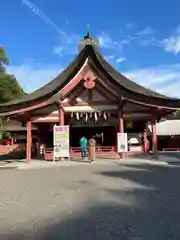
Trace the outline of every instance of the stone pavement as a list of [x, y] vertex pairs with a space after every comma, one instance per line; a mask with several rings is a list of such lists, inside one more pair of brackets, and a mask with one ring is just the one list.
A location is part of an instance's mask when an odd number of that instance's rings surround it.
[[97, 240], [121, 239], [126, 240], [134, 239], [149, 240], [180, 240], [180, 203], [179, 205], [180, 193], [179, 185], [180, 179], [180, 166], [177, 164], [172, 168], [167, 165], [159, 165], [147, 164], [143, 162], [136, 164], [132, 162], [126, 165], [116, 161], [109, 161], [102, 160], [92, 164], [78, 163], [74, 162], [68, 163], [53, 163], [61, 167], [53, 167], [30, 169], [27, 171], [11, 170], [4, 170], [0, 172], [0, 239], [23, 239], [49, 239], [72, 240], [76, 239]]
[[[71, 166], [75, 165], [79, 165], [87, 163], [88, 165], [88, 160], [87, 162], [83, 162], [80, 158], [76, 159], [72, 160], [74, 161], [65, 161], [67, 160], [61, 161], [44, 161], [36, 159], [37, 160], [31, 160], [31, 162], [27, 164], [25, 159], [21, 160], [15, 160], [11, 159], [4, 161], [0, 161], [0, 170], [5, 169], [12, 169], [16, 168], [20, 170], [25, 170], [37, 168], [44, 168], [59, 167], [63, 167], [71, 165]], [[109, 158], [108, 157], [104, 158], [98, 158], [92, 163], [90, 164], [109, 164], [109, 162], [113, 164], [119, 164], [119, 163], [123, 165], [134, 164], [140, 164], [145, 163], [143, 164], [158, 165], [165, 165], [173, 163], [180, 163], [180, 159], [177, 159], [177, 157], [167, 156], [167, 155], [162, 153], [161, 155], [160, 153], [158, 159], [154, 159], [150, 156], [128, 157], [130, 158], [125, 159]]]

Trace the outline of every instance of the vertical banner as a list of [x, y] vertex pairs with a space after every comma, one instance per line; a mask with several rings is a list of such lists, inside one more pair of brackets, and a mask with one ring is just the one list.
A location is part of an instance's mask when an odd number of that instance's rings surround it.
[[120, 153], [121, 152], [128, 152], [128, 146], [127, 133], [117, 133], [118, 152]]
[[68, 157], [69, 159], [69, 126], [56, 126], [56, 124], [53, 128], [53, 136], [54, 154], [54, 160], [57, 157]]

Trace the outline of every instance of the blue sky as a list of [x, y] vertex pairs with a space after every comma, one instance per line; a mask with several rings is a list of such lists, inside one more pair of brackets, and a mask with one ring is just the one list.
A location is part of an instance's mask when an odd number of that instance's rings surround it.
[[16, 76], [20, 83], [27, 92], [32, 92], [48, 82], [65, 68], [74, 59], [78, 52], [78, 42], [84, 35], [86, 31], [86, 24], [90, 25], [91, 33], [93, 37], [99, 40], [100, 46], [100, 50], [104, 56], [114, 67], [133, 80], [142, 85], [170, 96], [180, 97], [180, 17], [179, 13], [180, 9], [180, 0], [174, 0], [169, 1], [155, 0], [148, 1], [138, 0], [108, 0], [104, 1], [100, 0], [83, 1], [83, 0], [70, 1], [66, 0], [35, 0], [31, 1], [25, 0], [1, 0], [0, 29], [1, 29], [0, 44], [4, 46], [11, 61], [8, 71]]

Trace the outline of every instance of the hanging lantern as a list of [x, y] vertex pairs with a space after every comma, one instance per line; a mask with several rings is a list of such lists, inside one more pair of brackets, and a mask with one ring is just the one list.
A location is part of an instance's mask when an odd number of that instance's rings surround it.
[[94, 114], [95, 121], [99, 120], [98, 119], [96, 111]]
[[79, 120], [79, 113], [76, 113], [76, 119]]
[[86, 112], [85, 116], [85, 120], [87, 123], [88, 118], [88, 114]]

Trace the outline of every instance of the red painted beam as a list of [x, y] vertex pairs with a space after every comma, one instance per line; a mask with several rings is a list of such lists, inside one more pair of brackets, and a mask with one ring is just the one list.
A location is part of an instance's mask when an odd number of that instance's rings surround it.
[[59, 123], [59, 119], [57, 116], [57, 119], [38, 119], [32, 120], [32, 123]]
[[117, 103], [117, 101], [112, 102], [114, 101], [109, 102], [111, 101], [91, 101], [87, 102], [81, 101], [83, 102], [76, 102], [76, 104], [72, 104], [68, 102], [66, 103], [62, 103], [63, 108], [64, 107], [73, 106], [91, 106], [106, 105], [116, 105]]
[[82, 73], [80, 73], [75, 77], [61, 90], [60, 91], [61, 96], [63, 97], [71, 91], [72, 91], [74, 87], [78, 85], [83, 78], [83, 77]]
[[31, 106], [26, 107], [11, 111], [3, 113], [10, 116], [11, 115], [15, 115], [20, 113], [24, 113], [25, 112], [34, 110], [40, 108], [42, 108], [48, 105], [52, 104], [53, 100], [48, 100], [37, 104], [35, 104]]

